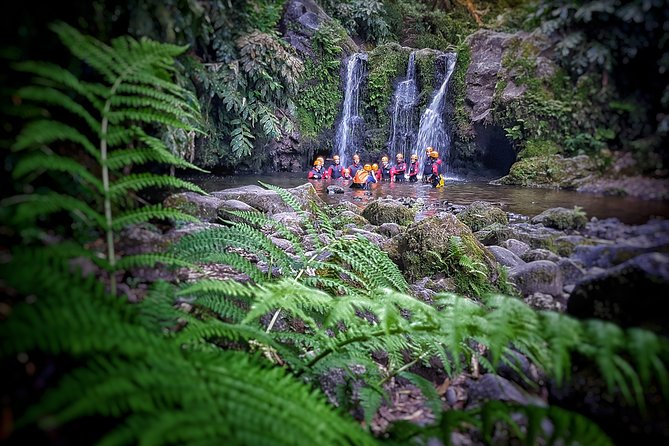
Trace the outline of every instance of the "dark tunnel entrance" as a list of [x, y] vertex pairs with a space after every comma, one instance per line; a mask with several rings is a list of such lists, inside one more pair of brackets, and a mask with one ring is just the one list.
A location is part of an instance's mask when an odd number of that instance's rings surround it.
[[511, 167], [516, 160], [516, 153], [514, 149], [502, 128], [497, 126], [488, 126], [476, 125], [475, 129], [477, 137], [477, 144], [481, 151], [481, 159], [482, 167], [492, 175], [499, 176], [507, 175]]

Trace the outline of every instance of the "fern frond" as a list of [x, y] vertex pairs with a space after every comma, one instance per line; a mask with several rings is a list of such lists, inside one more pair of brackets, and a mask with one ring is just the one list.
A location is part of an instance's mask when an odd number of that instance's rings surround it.
[[128, 269], [140, 267], [154, 267], [158, 264], [162, 264], [166, 266], [175, 267], [180, 267], [198, 269], [197, 265], [194, 264], [164, 253], [150, 253], [146, 254], [127, 255], [118, 260], [115, 264], [115, 269], [118, 270]]
[[95, 176], [90, 173], [85, 167], [75, 160], [57, 155], [52, 153], [34, 153], [20, 159], [12, 171], [12, 176], [17, 179], [36, 171], [49, 171], [62, 172], [70, 174], [75, 178], [80, 177], [93, 187], [95, 192], [99, 194], [103, 189], [102, 182]]
[[92, 226], [97, 227], [105, 227], [106, 225], [104, 217], [84, 202], [80, 200], [70, 196], [54, 193], [37, 194], [14, 197], [11, 197], [2, 201], [4, 207], [13, 204], [13, 215], [9, 218], [18, 226], [29, 225], [35, 222], [37, 218], [46, 216], [57, 212], [66, 211], [84, 219]]
[[175, 209], [167, 208], [163, 208], [160, 204], [141, 207], [137, 209], [127, 210], [115, 216], [112, 226], [114, 230], [118, 230], [128, 225], [146, 222], [155, 219], [161, 220], [166, 219], [178, 221], [193, 222], [198, 222], [198, 219]]
[[258, 267], [258, 266], [242, 256], [233, 252], [213, 252], [205, 254], [199, 255], [195, 257], [200, 263], [217, 264], [225, 265], [231, 267], [248, 276], [254, 283], [261, 283], [268, 279], [266, 276]]
[[[25, 100], [29, 100], [54, 106], [61, 107], [67, 111], [83, 119], [95, 135], [100, 133], [100, 122], [95, 118], [91, 114], [85, 107], [68, 95], [54, 88], [35, 85], [20, 88], [15, 94]], [[80, 89], [85, 89], [85, 85], [80, 85]]]
[[170, 187], [189, 190], [205, 195], [208, 194], [198, 186], [189, 182], [178, 178], [161, 175], [146, 173], [139, 174], [132, 174], [118, 179], [112, 183], [109, 190], [111, 197], [118, 198], [126, 194], [131, 191], [137, 191], [153, 187]]
[[38, 147], [50, 144], [57, 141], [68, 141], [82, 146], [88, 154], [99, 160], [100, 156], [96, 146], [91, 143], [89, 139], [73, 127], [67, 125], [57, 121], [39, 120], [27, 124], [18, 136], [12, 148], [15, 150], [22, 150], [33, 147]]

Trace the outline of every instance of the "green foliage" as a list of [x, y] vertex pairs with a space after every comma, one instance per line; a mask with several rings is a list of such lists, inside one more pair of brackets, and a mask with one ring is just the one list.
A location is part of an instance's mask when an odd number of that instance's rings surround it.
[[456, 125], [457, 133], [463, 141], [473, 138], [473, 130], [470, 123], [469, 116], [465, 108], [466, 88], [466, 73], [471, 62], [471, 52], [467, 44], [461, 44], [457, 49], [457, 60], [452, 77], [450, 91], [453, 91], [455, 109], [454, 120]]
[[[531, 157], [551, 155], [559, 154], [561, 152], [561, 148], [555, 142], [548, 140], [530, 139], [525, 142], [524, 147], [518, 154], [518, 159], [531, 158]], [[508, 135], [508, 129], [507, 131], [507, 137]]]
[[390, 37], [390, 31], [388, 23], [386, 21], [386, 8], [383, 2], [379, 0], [349, 0], [343, 1], [325, 0], [323, 3], [326, 10], [341, 22], [346, 30], [353, 35], [356, 35], [369, 42], [381, 42]]
[[385, 144], [389, 137], [388, 133], [390, 125], [390, 114], [388, 110], [392, 103], [393, 91], [393, 82], [396, 78], [405, 74], [409, 56], [409, 52], [398, 45], [393, 43], [378, 46], [368, 54], [368, 66], [367, 89], [365, 101], [366, 109], [365, 120], [373, 127], [380, 129], [383, 134], [377, 138], [377, 146], [372, 146], [371, 149], [379, 149], [378, 145]]
[[[150, 136], [140, 126], [160, 124], [192, 132], [200, 114], [188, 92], [169, 80], [174, 72], [173, 60], [186, 48], [154, 42], [146, 39], [138, 41], [128, 37], [117, 38], [109, 45], [79, 33], [67, 24], [53, 24], [52, 29], [71, 53], [94, 70], [100, 79], [82, 80], [68, 70], [52, 64], [35, 62], [23, 62], [16, 65], [17, 70], [33, 76], [33, 85], [18, 90], [16, 96], [44, 107], [49, 120], [39, 119], [26, 125], [12, 148], [22, 154], [13, 173], [14, 180], [30, 182], [38, 175], [67, 174], [87, 192], [91, 200], [45, 192], [8, 200], [15, 205], [12, 218], [15, 224], [31, 225], [39, 218], [62, 211], [70, 212], [75, 219], [85, 221], [88, 226], [106, 234], [106, 265], [111, 272], [122, 268], [116, 263], [114, 233], [125, 225], [160, 219], [193, 220], [188, 216], [175, 210], [167, 210], [157, 206], [140, 209], [118, 209], [133, 193], [154, 187], [170, 187], [183, 188], [204, 193], [199, 187], [174, 177], [145, 173], [129, 173], [131, 167], [153, 162], [179, 167], [196, 167], [174, 156], [160, 139]], [[90, 159], [84, 162], [57, 155], [63, 143], [79, 146]], [[115, 293], [115, 276], [111, 275], [111, 289]]]
[[324, 23], [316, 32], [310, 42], [316, 58], [305, 61], [305, 72], [300, 83], [298, 94], [296, 95], [297, 115], [302, 135], [313, 138], [323, 130], [333, 128], [338, 112], [337, 107], [333, 104], [340, 104], [344, 98], [340, 87], [339, 72], [341, 64], [340, 59], [343, 50], [341, 45], [346, 37], [345, 31], [335, 20]]

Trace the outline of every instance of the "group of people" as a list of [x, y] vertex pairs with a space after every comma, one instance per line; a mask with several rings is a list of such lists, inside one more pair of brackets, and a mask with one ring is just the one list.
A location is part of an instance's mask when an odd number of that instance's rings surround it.
[[[318, 157], [314, 162], [313, 168], [308, 173], [308, 179], [333, 179], [352, 180], [350, 187], [355, 188], [368, 189], [370, 184], [382, 181], [395, 182], [405, 182], [408, 176], [409, 182], [417, 182], [420, 167], [417, 154], [412, 154], [410, 158], [410, 165], [407, 164], [402, 153], [397, 153], [395, 164], [391, 164], [387, 156], [382, 156], [380, 166], [376, 163], [362, 165], [358, 154], [353, 155], [353, 163], [347, 167], [342, 166], [338, 155], [333, 156], [333, 163], [326, 170], [324, 166], [325, 161], [323, 157]], [[441, 187], [445, 184], [443, 174], [445, 166], [437, 151], [427, 146], [425, 163], [423, 167], [422, 178], [424, 183], [429, 183], [434, 187]]]

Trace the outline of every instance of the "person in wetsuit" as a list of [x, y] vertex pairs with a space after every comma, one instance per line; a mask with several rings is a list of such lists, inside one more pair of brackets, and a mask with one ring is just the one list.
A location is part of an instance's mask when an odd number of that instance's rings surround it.
[[353, 157], [353, 162], [348, 168], [350, 172], [351, 177], [354, 178], [358, 170], [362, 169], [363, 166], [360, 163], [360, 158], [358, 154], [354, 154]]
[[407, 166], [402, 153], [398, 153], [396, 156], [396, 164], [391, 172], [394, 182], [405, 182], [405, 175]]
[[431, 183], [433, 188], [444, 187], [444, 178], [442, 170], [443, 163], [439, 156], [438, 152], [434, 151], [430, 155], [431, 159], [433, 160], [432, 165], [432, 172], [429, 178], [429, 182]]
[[312, 168], [308, 173], [308, 179], [323, 179], [327, 178], [327, 175], [322, 166], [321, 162], [318, 159], [314, 161], [314, 164]]
[[431, 147], [427, 147], [426, 150], [426, 154], [425, 163], [423, 167], [422, 178], [423, 183], [427, 183], [429, 182], [429, 178], [432, 173], [432, 165], [433, 161], [430, 155], [431, 153], [434, 149]]
[[342, 177], [343, 166], [341, 166], [340, 162], [340, 158], [338, 155], [334, 155], [333, 158], [333, 163], [335, 164], [330, 165], [327, 171], [328, 173], [328, 178], [335, 179]]
[[376, 178], [372, 171], [372, 166], [369, 164], [365, 164], [363, 168], [358, 170], [353, 178], [353, 183], [349, 186], [352, 188], [364, 189], [368, 189], [370, 184], [377, 182]]
[[417, 182], [417, 176], [419, 172], [418, 158], [418, 154], [412, 154], [410, 159], [411, 163], [409, 167], [409, 181], [412, 182]]
[[376, 178], [382, 181], [391, 181], [391, 174], [392, 166], [389, 162], [388, 156], [383, 156], [381, 160], [381, 165], [379, 171], [379, 173]]

